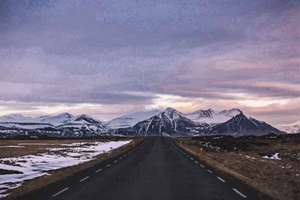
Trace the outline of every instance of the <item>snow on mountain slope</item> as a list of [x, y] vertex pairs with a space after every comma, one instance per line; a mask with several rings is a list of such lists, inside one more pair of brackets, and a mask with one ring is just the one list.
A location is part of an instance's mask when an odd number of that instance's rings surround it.
[[87, 115], [83, 114], [81, 115], [80, 115], [74, 119], [74, 121], [82, 123], [97, 124], [101, 124], [101, 122], [97, 120], [96, 120], [93, 118]]
[[102, 132], [107, 132], [107, 128], [102, 122], [98, 121], [87, 115], [81, 115], [77, 117], [68, 122], [62, 124], [58, 126], [58, 128], [62, 128], [79, 129], [83, 129], [91, 131]]
[[199, 110], [195, 112], [187, 114], [185, 116], [195, 122], [202, 124], [216, 124], [223, 123], [238, 115], [242, 113], [239, 109], [233, 109], [220, 111], [216, 111], [212, 109], [207, 109], [209, 110]]
[[73, 114], [66, 113], [60, 113], [62, 114], [47, 116], [49, 115], [38, 117], [37, 120], [38, 121], [42, 123], [48, 123], [56, 126], [59, 125], [67, 123], [69, 123], [75, 119], [75, 116], [71, 115]]
[[[202, 119], [195, 122], [188, 118], [184, 114], [179, 112], [172, 108], [167, 108], [167, 109], [152, 117], [146, 120], [140, 122], [133, 127], [137, 135], [143, 135], [147, 136], [160, 135], [178, 136], [195, 135], [230, 135], [237, 136], [254, 135], [258, 136], [265, 135], [272, 133], [277, 134], [282, 134], [279, 130], [266, 123], [244, 115], [241, 111], [237, 109], [227, 110], [219, 112], [216, 112], [210, 109], [204, 111], [200, 111], [193, 113], [197, 119]], [[205, 123], [210, 121], [210, 124]]]
[[[71, 135], [77, 133], [79, 135], [102, 133], [109, 133], [123, 135], [143, 135], [147, 136], [156, 135], [181, 136], [208, 135], [234, 135], [238, 136], [247, 135], [263, 135], [271, 133], [281, 134], [279, 130], [264, 122], [245, 116], [240, 109], [236, 109], [224, 110], [219, 112], [211, 109], [205, 110], [201, 110], [188, 114], [184, 114], [172, 108], [168, 108], [162, 111], [158, 110], [154, 110], [129, 114], [112, 120], [106, 124], [94, 119], [90, 116], [84, 115], [75, 116], [68, 113], [63, 113], [58, 115], [44, 116], [36, 118], [27, 117], [20, 115], [0, 116], [0, 129], [4, 131], [9, 130], [22, 129], [26, 130], [31, 129], [40, 129], [51, 128], [63, 134]], [[299, 128], [296, 123], [294, 128]]]
[[85, 115], [74, 116], [74, 115], [67, 113], [63, 113], [57, 115], [43, 116], [35, 118], [23, 116], [18, 114], [6, 116], [1, 116], [0, 127], [3, 129], [7, 128], [8, 129], [25, 129], [27, 130], [51, 128], [58, 129], [82, 129], [90, 131], [99, 132], [107, 132], [106, 126], [101, 122], [92, 118], [92, 117]]
[[34, 118], [34, 117], [25, 116], [20, 114], [14, 114], [2, 116], [0, 118], [0, 122], [4, 122], [23, 123], [36, 123], [51, 124], [55, 126], [61, 124], [70, 122], [76, 118], [72, 115], [68, 113], [61, 113], [63, 114], [53, 115], [47, 115]]
[[10, 129], [23, 129], [28, 130], [37, 129], [54, 128], [54, 126], [50, 124], [46, 123], [26, 123], [18, 122], [20, 123], [14, 122], [0, 122], [0, 127]]
[[112, 129], [125, 128], [131, 127], [138, 123], [138, 122], [143, 121], [159, 113], [161, 111], [156, 109], [154, 110], [137, 112], [126, 115], [113, 119], [106, 124], [108, 127]]
[[278, 126], [279, 129], [283, 131], [291, 134], [300, 133], [300, 121], [296, 121], [296, 122], [290, 124], [286, 124]]
[[191, 120], [187, 118], [183, 114], [172, 108], [168, 108], [163, 111], [146, 120], [142, 121], [138, 123], [133, 127], [136, 131], [138, 135], [162, 135], [166, 134], [171, 135], [179, 135], [177, 134], [186, 135], [191, 135], [196, 132], [197, 134], [197, 125]]

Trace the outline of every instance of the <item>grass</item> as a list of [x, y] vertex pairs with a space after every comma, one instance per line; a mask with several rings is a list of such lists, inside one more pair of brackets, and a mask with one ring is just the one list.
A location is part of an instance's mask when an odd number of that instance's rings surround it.
[[61, 147], [62, 144], [69, 144], [74, 143], [87, 142], [87, 140], [71, 140], [65, 139], [67, 140], [61, 139], [63, 140], [0, 140], [0, 158], [15, 157], [17, 157], [25, 155], [30, 155], [47, 152], [48, 150], [46, 149], [50, 148]]
[[[220, 171], [240, 179], [247, 184], [272, 197], [275, 199], [290, 200], [300, 199], [300, 151], [299, 138], [291, 137], [286, 137], [282, 138], [223, 138], [217, 139], [209, 138], [181, 140], [177, 141], [178, 145], [190, 153], [198, 157], [202, 161]], [[275, 153], [279, 153], [281, 160], [272, 160], [264, 159], [263, 156], [268, 155], [272, 155]]]

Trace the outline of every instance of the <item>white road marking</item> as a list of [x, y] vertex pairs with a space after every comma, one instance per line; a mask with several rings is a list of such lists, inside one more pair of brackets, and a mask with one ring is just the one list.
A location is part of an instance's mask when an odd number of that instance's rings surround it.
[[104, 170], [102, 169], [98, 169], [97, 168], [96, 173], [98, 173], [102, 171]]
[[217, 180], [218, 179], [223, 182], [225, 183], [226, 181], [220, 177], [217, 176]]
[[233, 191], [239, 195], [243, 198], [247, 198], [248, 197], [235, 188], [233, 188]]
[[212, 173], [213, 173], [211, 170], [207, 169], [207, 172]]
[[117, 163], [118, 161], [119, 160], [114, 160], [114, 163]]
[[190, 159], [190, 160], [194, 160], [191, 156]]
[[69, 187], [67, 187], [63, 189], [56, 193], [52, 195], [52, 198], [54, 198], [67, 191], [68, 189], [69, 191]]
[[106, 166], [107, 168], [111, 167], [111, 164], [107, 164]]
[[87, 177], [81, 179], [80, 182], [83, 182], [87, 180], [88, 178], [89, 180], [89, 176], [85, 176]]
[[195, 164], [198, 164], [198, 161], [194, 161]]
[[204, 168], [206, 167], [202, 164], [200, 164], [200, 167]]

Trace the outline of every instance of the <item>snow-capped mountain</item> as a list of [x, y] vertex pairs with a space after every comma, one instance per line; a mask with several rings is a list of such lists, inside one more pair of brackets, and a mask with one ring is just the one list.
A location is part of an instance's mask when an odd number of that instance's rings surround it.
[[37, 118], [23, 116], [18, 114], [14, 115], [4, 116], [1, 117], [0, 126], [0, 130], [29, 130], [34, 131], [34, 130], [38, 131], [45, 130], [49, 131], [51, 130], [55, 132], [55, 133], [60, 132], [63, 134], [67, 131], [69, 136], [72, 136], [72, 134], [79, 135], [87, 132], [96, 134], [109, 132], [108, 131], [107, 127], [101, 122], [92, 118], [92, 117], [85, 115], [74, 116], [74, 115], [67, 113], [61, 113], [63, 114], [35, 117]]
[[74, 119], [74, 121], [82, 123], [97, 124], [101, 124], [103, 123], [99, 121], [94, 119], [94, 118], [91, 117], [85, 114], [81, 114], [83, 115], [80, 115]]
[[289, 124], [280, 125], [279, 128], [281, 130], [287, 133], [292, 134], [300, 133], [300, 121], [296, 121], [296, 122]]
[[0, 119], [0, 125], [2, 129], [22, 129], [27, 130], [38, 129], [51, 128], [55, 127], [53, 125], [46, 122], [41, 122], [39, 119], [19, 114], [11, 114], [9, 115], [1, 116]]
[[[186, 136], [209, 135], [232, 135], [236, 136], [251, 135], [264, 135], [272, 133], [281, 134], [282, 132], [266, 123], [247, 116], [239, 109], [233, 109], [220, 111], [216, 111], [212, 109], [202, 110], [187, 114], [182, 113], [172, 108], [168, 108], [162, 111], [156, 110], [135, 113], [116, 118], [105, 124], [87, 115], [81, 115], [77, 116], [67, 113], [57, 114], [59, 115], [43, 116], [34, 118], [21, 115], [12, 115], [0, 117], [0, 129], [1, 133], [7, 131], [13, 131], [18, 133], [18, 130], [46, 131], [65, 136], [79, 136], [104, 133], [106, 134], [148, 136], [158, 135], [161, 136]], [[295, 124], [295, 129], [300, 127]]]
[[47, 123], [57, 126], [63, 124], [72, 122], [75, 118], [76, 117], [71, 114], [67, 113], [63, 113], [56, 115], [52, 115], [48, 116], [48, 115], [39, 117], [35, 120], [42, 123]]
[[81, 130], [92, 131], [100, 133], [107, 132], [107, 128], [106, 127], [102, 122], [98, 121], [87, 115], [84, 114], [77, 117], [72, 118], [70, 121], [64, 123], [57, 126], [60, 129], [66, 129]]
[[183, 114], [172, 108], [168, 108], [163, 111], [146, 120], [140, 122], [136, 124], [133, 128], [137, 133], [139, 135], [148, 135], [146, 136], [153, 135], [193, 135], [193, 133], [198, 132], [197, 130], [199, 127], [196, 123], [191, 120], [187, 118]]
[[251, 135], [255, 135], [257, 136], [271, 134], [271, 133], [275, 134], [279, 134], [282, 132], [281, 131], [264, 122], [256, 120], [256, 119], [249, 117], [245, 116], [243, 113], [239, 113], [241, 114], [235, 116], [227, 122], [218, 124], [212, 127], [209, 133], [215, 135], [231, 135], [238, 136]]
[[207, 109], [209, 110], [199, 110], [195, 112], [186, 114], [185, 116], [195, 122], [202, 124], [208, 124], [212, 125], [216, 124], [223, 123], [238, 115], [242, 113], [241, 110], [237, 109], [233, 109], [220, 111], [216, 111], [212, 109]]
[[0, 118], [0, 122], [4, 122], [23, 123], [34, 123], [51, 124], [55, 126], [58, 125], [70, 122], [76, 118], [76, 117], [68, 113], [60, 113], [62, 114], [54, 115], [48, 115], [37, 117], [32, 117], [26, 116], [19, 114], [14, 114], [2, 116]]
[[[190, 114], [184, 114], [172, 108], [168, 108], [149, 118], [138, 123], [131, 128], [121, 130], [121, 132], [126, 134], [126, 132], [132, 135], [136, 135], [151, 136], [156, 135], [183, 136], [190, 135], [188, 136], [205, 135], [232, 135], [236, 136], [253, 135], [257, 136], [271, 134], [269, 133], [279, 134], [282, 132], [266, 123], [244, 115], [242, 111], [238, 109], [225, 110], [218, 112], [211, 109], [198, 111]], [[197, 119], [194, 121], [191, 119]]]
[[161, 111], [156, 109], [154, 110], [144, 111], [132, 113], [127, 115], [124, 115], [120, 117], [113, 119], [106, 124], [106, 126], [112, 129], [126, 128], [131, 127], [138, 123], [138, 122], [143, 121], [161, 112]]

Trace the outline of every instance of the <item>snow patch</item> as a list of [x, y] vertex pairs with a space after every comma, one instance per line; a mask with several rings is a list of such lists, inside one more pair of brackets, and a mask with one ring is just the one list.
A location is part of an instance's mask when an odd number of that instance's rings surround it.
[[275, 153], [274, 155], [268, 156], [269, 155], [263, 156], [264, 159], [275, 160], [281, 160], [280, 156], [279, 158], [279, 153]]
[[17, 174], [8, 174], [0, 175], [0, 198], [8, 195], [7, 191], [14, 188], [21, 186], [24, 181], [36, 178], [45, 175], [47, 175], [49, 170], [55, 170], [75, 165], [89, 161], [93, 159], [97, 156], [104, 153], [108, 152], [116, 148], [118, 148], [131, 142], [130, 140], [128, 141], [95, 142], [77, 143], [64, 145], [64, 144], [61, 145], [65, 148], [48, 148], [49, 152], [35, 155], [27, 155], [18, 157], [4, 158], [0, 159], [0, 169], [7, 170], [11, 170], [21, 172]]

